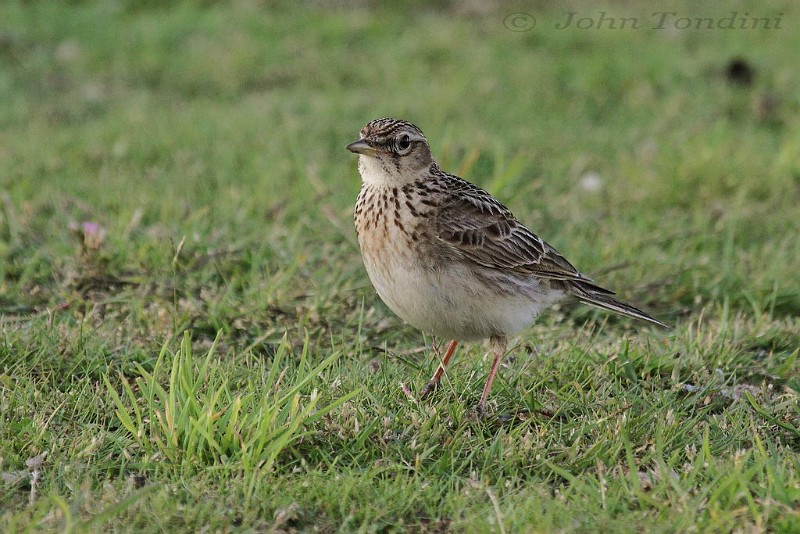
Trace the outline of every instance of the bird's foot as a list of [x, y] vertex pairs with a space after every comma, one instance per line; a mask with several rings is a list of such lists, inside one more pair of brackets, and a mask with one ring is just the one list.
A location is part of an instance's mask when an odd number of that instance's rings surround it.
[[430, 380], [422, 389], [419, 394], [421, 398], [426, 396], [433, 392], [436, 388], [438, 386], [438, 382], [434, 380]]

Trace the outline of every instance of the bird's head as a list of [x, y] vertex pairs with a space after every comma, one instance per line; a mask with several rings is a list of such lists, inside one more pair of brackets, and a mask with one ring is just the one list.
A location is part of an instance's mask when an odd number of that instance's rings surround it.
[[346, 147], [349, 151], [359, 154], [359, 169], [364, 182], [379, 182], [395, 184], [410, 182], [427, 173], [434, 161], [427, 140], [421, 130], [412, 123], [398, 119], [384, 118], [374, 120], [365, 125], [360, 132], [360, 138]]

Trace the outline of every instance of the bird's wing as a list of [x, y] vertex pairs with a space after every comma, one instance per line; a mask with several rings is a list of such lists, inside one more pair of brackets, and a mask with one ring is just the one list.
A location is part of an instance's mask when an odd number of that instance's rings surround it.
[[[439, 239], [455, 249], [457, 253], [487, 268], [557, 280], [580, 282], [596, 287], [590, 278], [583, 275], [551, 246], [518, 222], [510, 211], [485, 191], [457, 178], [448, 188], [448, 194], [437, 207], [435, 218], [436, 235]], [[613, 293], [598, 287], [602, 292]]]

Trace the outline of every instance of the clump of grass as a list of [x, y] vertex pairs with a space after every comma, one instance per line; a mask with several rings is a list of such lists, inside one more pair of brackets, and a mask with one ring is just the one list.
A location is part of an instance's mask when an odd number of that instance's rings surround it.
[[[147, 457], [159, 459], [174, 467], [206, 466], [223, 464], [237, 466], [246, 473], [270, 471], [281, 453], [308, 433], [311, 425], [355, 396], [360, 390], [352, 391], [321, 407], [318, 387], [307, 391], [316, 378], [341, 356], [335, 351], [315, 366], [309, 364], [309, 339], [305, 340], [296, 368], [290, 373], [285, 361], [292, 349], [286, 339], [279, 345], [261, 379], [236, 383], [217, 363], [220, 333], [203, 357], [194, 354], [190, 333], [185, 332], [179, 348], [173, 352], [165, 343], [151, 372], [135, 363], [135, 377], [132, 381], [119, 373], [119, 392], [107, 375], [104, 380], [115, 407], [116, 416]], [[162, 386], [162, 377], [170, 363], [166, 384]]]

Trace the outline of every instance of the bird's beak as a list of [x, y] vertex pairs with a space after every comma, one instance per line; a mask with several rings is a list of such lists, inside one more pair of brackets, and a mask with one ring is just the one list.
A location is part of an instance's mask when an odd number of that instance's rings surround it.
[[347, 145], [346, 149], [354, 153], [361, 154], [369, 156], [374, 156], [380, 153], [378, 149], [371, 147], [365, 139], [360, 139], [354, 142]]

